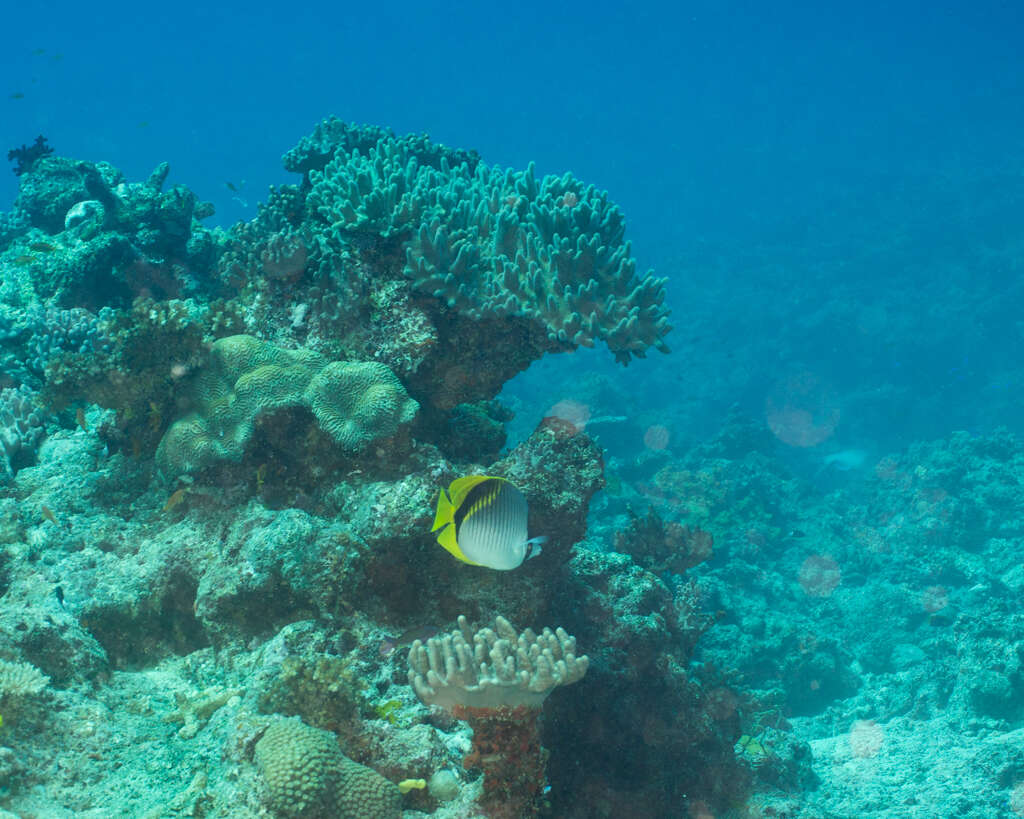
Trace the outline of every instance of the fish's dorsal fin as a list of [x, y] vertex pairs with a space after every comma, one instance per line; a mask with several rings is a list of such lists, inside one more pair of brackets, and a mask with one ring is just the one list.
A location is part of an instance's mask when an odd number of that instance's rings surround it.
[[451, 503], [457, 511], [470, 492], [477, 486], [486, 481], [505, 481], [505, 479], [493, 476], [481, 475], [470, 475], [454, 480], [448, 488]]

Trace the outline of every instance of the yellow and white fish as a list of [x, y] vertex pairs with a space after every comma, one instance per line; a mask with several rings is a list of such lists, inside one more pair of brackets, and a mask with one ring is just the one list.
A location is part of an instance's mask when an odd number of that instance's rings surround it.
[[528, 512], [526, 499], [514, 485], [504, 478], [482, 475], [471, 475], [454, 480], [446, 491], [442, 490], [439, 497], [432, 532], [439, 532], [437, 539], [440, 545], [461, 561], [472, 565], [483, 566], [497, 570], [512, 570], [521, 565], [523, 561], [540, 553], [545, 537], [528, 538], [527, 525]]

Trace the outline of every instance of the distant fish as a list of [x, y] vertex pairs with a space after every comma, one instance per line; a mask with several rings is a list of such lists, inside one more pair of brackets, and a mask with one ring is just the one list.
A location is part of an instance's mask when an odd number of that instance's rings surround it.
[[37, 241], [29, 244], [29, 249], [38, 252], [49, 253], [56, 250], [55, 246], [47, 242]]
[[14, 258], [13, 263], [18, 266], [26, 266], [34, 261], [34, 257], [27, 255], [20, 255]]
[[528, 511], [525, 496], [512, 484], [504, 478], [480, 475], [471, 475], [454, 480], [446, 491], [442, 490], [439, 497], [432, 532], [439, 532], [437, 539], [440, 545], [462, 562], [499, 570], [512, 570], [521, 565], [524, 560], [540, 553], [540, 546], [547, 538], [528, 539], [527, 526]]
[[381, 643], [379, 649], [380, 655], [384, 657], [390, 656], [396, 649], [409, 644], [418, 639], [424, 642], [437, 634], [439, 630], [435, 627], [429, 626], [419, 626], [407, 630], [397, 637], [389, 637], [384, 639]]
[[183, 486], [171, 494], [165, 503], [162, 509], [162, 512], [167, 512], [172, 510], [184, 501], [187, 493], [187, 487]]
[[33, 56], [40, 56], [45, 54], [45, 49], [41, 48], [37, 48], [32, 51]]
[[76, 422], [82, 430], [88, 432], [89, 428], [83, 407], [79, 407], [76, 411]]
[[54, 513], [47, 505], [43, 504], [40, 508], [41, 516], [48, 521], [59, 527], [60, 525]]
[[14, 92], [9, 95], [9, 99], [25, 99], [25, 94], [21, 92]]
[[824, 467], [831, 467], [840, 471], [851, 471], [859, 469], [863, 467], [868, 457], [868, 453], [864, 450], [860, 449], [847, 449], [825, 456], [823, 462]]

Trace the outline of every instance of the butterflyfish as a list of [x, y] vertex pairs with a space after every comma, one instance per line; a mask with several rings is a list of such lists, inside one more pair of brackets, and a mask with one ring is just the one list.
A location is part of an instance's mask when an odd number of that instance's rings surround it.
[[439, 497], [432, 532], [439, 532], [437, 539], [440, 545], [462, 562], [498, 570], [512, 570], [521, 565], [523, 561], [540, 553], [540, 545], [547, 539], [542, 537], [529, 539], [527, 529], [528, 508], [525, 497], [513, 484], [503, 478], [481, 475], [471, 475], [454, 480], [446, 491], [442, 490]]

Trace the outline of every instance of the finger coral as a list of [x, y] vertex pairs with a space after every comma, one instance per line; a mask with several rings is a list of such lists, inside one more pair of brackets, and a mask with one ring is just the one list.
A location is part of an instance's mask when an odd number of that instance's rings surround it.
[[0, 660], [0, 701], [12, 697], [23, 697], [37, 694], [45, 688], [49, 682], [49, 678], [29, 663]]
[[575, 639], [559, 628], [554, 631], [546, 627], [539, 635], [529, 629], [518, 634], [506, 619], [497, 616], [493, 628], [486, 627], [473, 632], [465, 616], [459, 616], [457, 630], [425, 641], [415, 640], [408, 654], [409, 682], [422, 702], [450, 709], [460, 706], [475, 708], [525, 707], [538, 708], [556, 686], [578, 682], [588, 670], [589, 658], [585, 655], [577, 657]]

